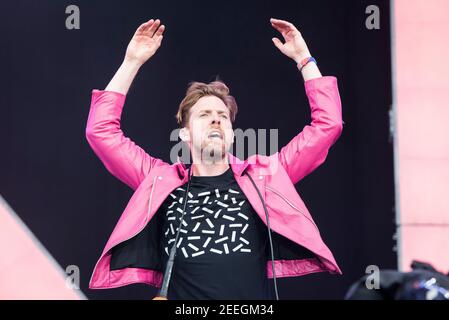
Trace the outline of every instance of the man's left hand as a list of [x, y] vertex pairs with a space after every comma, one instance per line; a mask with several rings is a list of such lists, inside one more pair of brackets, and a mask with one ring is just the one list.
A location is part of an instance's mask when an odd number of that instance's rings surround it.
[[297, 63], [298, 63], [303, 59], [311, 56], [308, 48], [301, 34], [295, 26], [291, 23], [287, 21], [271, 18], [270, 22], [273, 27], [281, 33], [286, 43], [282, 43], [278, 38], [272, 38], [272, 40], [275, 45], [282, 53], [291, 58]]

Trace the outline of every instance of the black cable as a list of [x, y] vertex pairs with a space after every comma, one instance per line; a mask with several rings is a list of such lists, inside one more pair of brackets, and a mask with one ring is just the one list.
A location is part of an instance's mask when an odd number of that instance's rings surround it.
[[245, 174], [249, 177], [259, 196], [263, 205], [266, 216], [267, 225], [268, 229], [268, 233], [270, 245], [271, 258], [272, 264], [272, 271], [273, 275], [274, 285], [276, 300], [279, 300], [277, 285], [276, 278], [275, 267], [274, 260], [273, 245], [272, 241], [270, 224], [269, 219], [268, 211], [262, 196], [259, 190], [253, 180], [251, 176], [245, 170], [244, 174]]
[[174, 243], [170, 250], [170, 254], [169, 257], [164, 274], [163, 282], [159, 291], [158, 296], [168, 299], [168, 288], [174, 263], [174, 259], [176, 254], [176, 247], [181, 229], [186, 207], [187, 201], [187, 196], [189, 191], [190, 185], [190, 179], [191, 165], [188, 171], [188, 182], [184, 198], [184, 204], [180, 222], [175, 239]]

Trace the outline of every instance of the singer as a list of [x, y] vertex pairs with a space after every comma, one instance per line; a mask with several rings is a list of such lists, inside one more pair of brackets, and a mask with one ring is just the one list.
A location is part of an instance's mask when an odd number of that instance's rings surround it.
[[294, 277], [316, 272], [342, 274], [333, 256], [321, 237], [319, 231], [310, 214], [295, 188], [295, 184], [325, 161], [328, 151], [341, 134], [343, 125], [337, 79], [331, 76], [322, 76], [301, 34], [293, 24], [284, 20], [270, 19], [271, 26], [282, 34], [284, 41], [273, 38], [273, 44], [286, 56], [293, 59], [303, 77], [305, 89], [311, 110], [311, 122], [278, 152], [270, 156], [254, 155], [245, 160], [240, 160], [229, 152], [234, 140], [233, 124], [237, 113], [237, 105], [228, 88], [222, 81], [217, 80], [210, 83], [192, 82], [175, 115], [180, 128], [179, 137], [190, 149], [191, 163], [178, 162], [171, 164], [150, 155], [126, 136], [121, 130], [120, 121], [128, 90], [140, 67], [154, 55], [162, 43], [165, 26], [158, 20], [151, 19], [138, 27], [127, 48], [124, 60], [117, 72], [104, 90], [93, 90], [86, 130], [86, 136], [88, 143], [110, 173], [133, 189], [134, 193], [111, 235], [94, 269], [89, 285], [90, 289], [106, 289], [137, 283], [145, 283], [160, 289], [158, 296], [164, 299], [279, 299], [276, 282], [276, 277]]

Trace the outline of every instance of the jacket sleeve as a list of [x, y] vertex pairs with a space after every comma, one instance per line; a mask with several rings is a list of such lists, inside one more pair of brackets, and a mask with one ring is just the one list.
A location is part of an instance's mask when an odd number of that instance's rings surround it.
[[88, 143], [110, 173], [133, 189], [134, 191], [153, 167], [163, 163], [162, 160], [152, 157], [130, 139], [124, 136], [120, 126], [122, 110], [125, 102], [126, 96], [117, 92], [93, 89], [92, 93], [90, 109], [85, 133]]
[[341, 106], [341, 102], [336, 78], [331, 76], [326, 76], [309, 80], [304, 83], [306, 92], [311, 110], [311, 116], [312, 120], [310, 124], [305, 126], [301, 132], [290, 141], [287, 145], [282, 148], [278, 154], [279, 161], [286, 171], [294, 185], [324, 162], [327, 156], [329, 148], [334, 144], [341, 134], [343, 126]]

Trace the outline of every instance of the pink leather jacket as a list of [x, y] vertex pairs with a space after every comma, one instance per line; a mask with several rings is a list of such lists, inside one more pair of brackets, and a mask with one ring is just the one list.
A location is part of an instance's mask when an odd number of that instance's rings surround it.
[[[236, 180], [262, 221], [266, 224], [265, 212], [258, 194], [247, 175], [242, 174], [244, 170], [250, 174], [264, 198], [268, 210], [272, 231], [280, 237], [274, 239], [276, 277], [300, 276], [311, 273], [324, 271], [342, 274], [331, 252], [322, 240], [318, 229], [304, 203], [295, 189], [295, 184], [325, 161], [329, 149], [341, 134], [343, 125], [340, 99], [336, 77], [328, 76], [306, 81], [304, 85], [311, 109], [311, 122], [285, 146], [278, 152], [270, 156], [254, 155], [243, 161], [228, 153], [228, 158]], [[126, 96], [116, 92], [98, 90], [94, 89], [87, 123], [86, 134], [87, 141], [110, 173], [133, 189], [134, 193], [114, 229], [94, 269], [89, 285], [90, 289], [101, 289], [112, 288], [138, 282], [160, 287], [163, 275], [161, 270], [153, 270], [145, 268], [126, 268], [111, 271], [110, 266], [112, 248], [125, 241], [132, 238], [145, 228], [170, 192], [187, 182], [187, 168], [181, 161], [171, 164], [151, 156], [123, 134], [120, 125], [121, 116]], [[267, 260], [267, 278], [273, 277], [271, 261]], [[295, 255], [295, 250], [305, 250], [311, 254], [307, 257]], [[282, 246], [290, 246], [288, 256]]]

